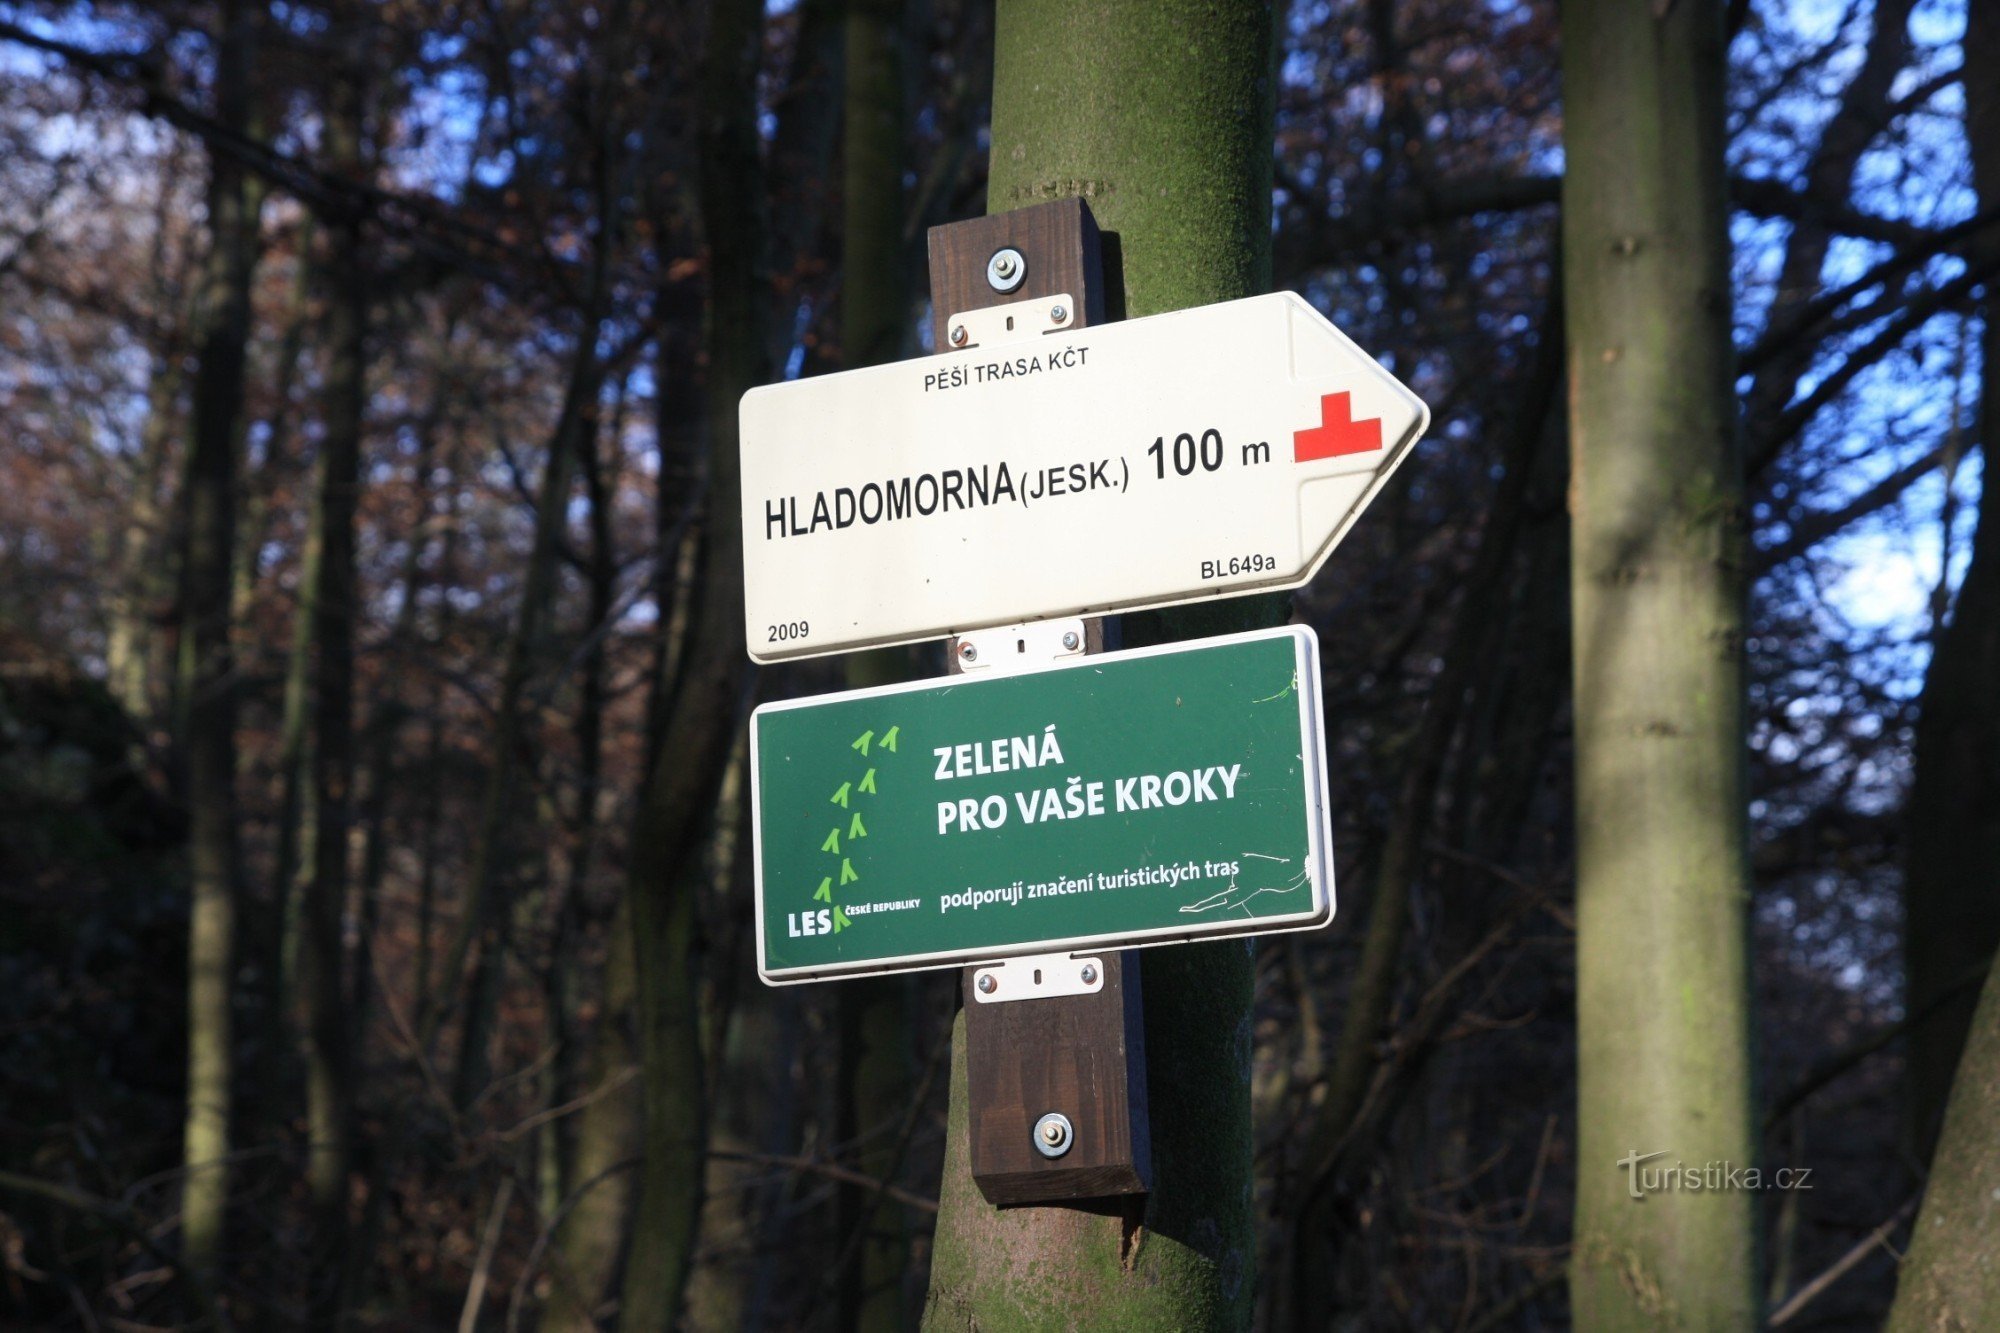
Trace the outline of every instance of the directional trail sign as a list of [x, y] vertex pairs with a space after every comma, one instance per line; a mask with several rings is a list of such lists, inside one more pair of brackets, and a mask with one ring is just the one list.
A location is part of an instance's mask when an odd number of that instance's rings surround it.
[[751, 739], [759, 971], [768, 983], [925, 968], [1096, 945], [1112, 947], [1316, 927], [1333, 909], [1316, 639], [1309, 628], [1291, 627], [1077, 659], [1009, 676], [948, 678], [771, 704], [755, 711]]
[[1074, 330], [1062, 297], [999, 309], [1049, 326], [1040, 337], [982, 347], [977, 339], [941, 355], [754, 389], [740, 403], [746, 604], [750, 656], [764, 662], [904, 642], [1048, 617], [1140, 609], [1305, 584], [1423, 432], [1429, 412], [1419, 399], [1296, 294], [1281, 293]]

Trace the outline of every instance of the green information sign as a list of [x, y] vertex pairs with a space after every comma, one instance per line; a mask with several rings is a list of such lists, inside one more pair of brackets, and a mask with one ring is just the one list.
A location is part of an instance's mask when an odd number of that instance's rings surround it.
[[1316, 638], [1307, 627], [1289, 628], [1076, 659], [1019, 674], [957, 677], [772, 704], [756, 710], [751, 731], [759, 966], [767, 982], [928, 968], [1088, 946], [1117, 947], [1320, 926], [1332, 917], [1332, 868], [1324, 804], [1326, 783]]

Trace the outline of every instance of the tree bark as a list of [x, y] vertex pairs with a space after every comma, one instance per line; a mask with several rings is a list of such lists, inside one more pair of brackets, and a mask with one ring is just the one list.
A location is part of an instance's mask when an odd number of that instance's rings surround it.
[[2000, 962], [1988, 978], [1959, 1065], [1921, 1211], [1900, 1274], [1896, 1297], [1886, 1326], [1890, 1333], [1975, 1333], [2000, 1326], [2000, 1191], [2000, 1136], [1994, 1129], [2000, 1122]]
[[456, 1105], [467, 1108], [487, 1084], [491, 1034], [505, 972], [515, 882], [506, 866], [512, 823], [516, 816], [519, 756], [523, 746], [523, 700], [556, 592], [559, 536], [567, 522], [567, 508], [580, 441], [590, 435], [603, 373], [596, 346], [601, 325], [601, 280], [577, 339], [565, 398], [550, 443], [537, 497], [534, 535], [520, 601], [507, 647], [477, 838], [467, 887], [466, 914], [443, 974], [447, 987], [467, 975], [461, 1041], [452, 1094]]
[[1578, 849], [1578, 1185], [1570, 1290], [1580, 1328], [1751, 1328], [1757, 1319], [1755, 1196], [1747, 1191], [1662, 1191], [1635, 1201], [1639, 1153], [1659, 1164], [1753, 1163], [1757, 1147], [1751, 1104], [1741, 649], [1742, 467], [1733, 396], [1723, 143], [1723, 26], [1718, 4], [1691, 0], [1669, 7], [1567, 1], [1562, 7], [1566, 134], [1563, 241], [1571, 404], [1572, 576]]
[[[1118, 236], [1124, 284], [1109, 291], [1108, 313], [1133, 317], [1256, 294], [1269, 283], [1274, 9], [1265, 3], [1176, 0], [1096, 0], [1088, 5], [1020, 0], [998, 11], [988, 211], [999, 212], [1062, 196], [1084, 196], [1104, 231]], [[1155, 1189], [1144, 1201], [1098, 1209], [987, 1206], [969, 1178], [963, 1021], [955, 1028], [947, 1148], [925, 1323], [931, 1329], [1079, 1327], [1241, 1328], [1253, 1312], [1255, 1254], [1249, 1076], [1253, 947], [1234, 941], [1155, 950], [1147, 957], [1145, 1014]], [[1194, 611], [1126, 619], [1128, 640], [1220, 632], [1282, 621], [1285, 600], [1263, 596]]]
[[705, 852], [718, 795], [743, 712], [747, 672], [741, 605], [742, 566], [737, 402], [765, 378], [762, 179], [755, 94], [765, 15], [758, 0], [714, 0], [698, 89], [697, 175], [709, 284], [704, 336], [708, 363], [703, 391], [710, 476], [685, 645], [662, 711], [661, 742], [634, 820], [629, 880], [642, 1080], [644, 1147], [631, 1257], [624, 1279], [621, 1324], [632, 1331], [671, 1327], [684, 1295], [701, 1208], [707, 1135], [699, 1005], [693, 953], [698, 895], [706, 870]]
[[[317, 648], [313, 696], [314, 741], [311, 758], [314, 838], [309, 878], [301, 900], [301, 960], [307, 1012], [304, 1035], [308, 1141], [307, 1184], [313, 1216], [313, 1286], [316, 1302], [335, 1296], [347, 1224], [353, 1070], [345, 978], [344, 926], [355, 765], [353, 706], [355, 626], [360, 610], [354, 539], [367, 388], [368, 276], [359, 217], [335, 218], [328, 228], [327, 295], [328, 379], [319, 472], [319, 558], [312, 614]], [[351, 176], [361, 173], [364, 59], [359, 34], [347, 30], [338, 55], [348, 65], [336, 79], [325, 130], [329, 159], [335, 170]]]
[[[185, 714], [182, 736], [190, 817], [190, 898], [188, 1052], [181, 1249], [187, 1265], [204, 1283], [213, 1276], [223, 1233], [230, 1182], [233, 940], [237, 905], [237, 860], [234, 773], [236, 704], [230, 606], [236, 491], [237, 424], [241, 413], [258, 221], [241, 165], [225, 153], [210, 153], [207, 191], [209, 242], [199, 288], [190, 441], [184, 489], [187, 509], [183, 578], [180, 673]], [[240, 0], [226, 0], [218, 15], [215, 95], [219, 120], [239, 131], [247, 121], [253, 11]]]
[[[553, 1054], [544, 1077], [547, 1107], [562, 1106], [577, 1094], [582, 1060], [574, 997], [577, 951], [591, 918], [588, 899], [596, 839], [602, 768], [604, 711], [607, 703], [605, 640], [615, 608], [616, 555], [611, 530], [611, 508], [618, 478], [599, 455], [597, 433], [579, 443], [590, 543], [583, 567], [588, 594], [577, 710], [572, 730], [577, 756], [577, 774], [572, 811], [563, 837], [550, 843], [566, 850], [566, 865], [559, 869], [552, 854], [548, 882], [563, 885], [556, 896], [544, 996], [546, 1041]], [[543, 1216], [554, 1217], [569, 1188], [568, 1153], [571, 1121], [558, 1115], [538, 1130]], [[615, 461], [622, 431], [623, 395], [621, 391], [609, 433]]]
[[153, 618], [158, 615], [163, 591], [159, 567], [164, 541], [161, 496], [179, 411], [179, 397], [184, 377], [179, 365], [178, 339], [171, 335], [152, 364], [132, 504], [117, 549], [118, 574], [106, 642], [107, 683], [114, 697], [136, 722], [150, 731], [158, 705]]
[[[2000, 784], [1993, 775], [2000, 750], [2000, 468], [2000, 320], [2000, 296], [1989, 281], [1981, 348], [1983, 396], [1976, 436], [1982, 443], [1985, 463], [1972, 556], [1927, 672], [1914, 744], [1914, 778], [1909, 807], [1905, 945], [1910, 1009], [1926, 1005], [2000, 944]], [[1975, 1007], [1970, 995], [1947, 1004], [1911, 1037], [1910, 1052], [1911, 1136], [1920, 1157], [1930, 1154]], [[1988, 207], [2000, 198], [2000, 92], [1985, 76], [1964, 79], [1968, 140], [1978, 198]], [[1965, 41], [1967, 71], [1988, 71], [2000, 56], [2000, 17], [1991, 6], [1970, 6]], [[2000, 239], [1986, 244], [1984, 253], [2000, 260]]]
[[[314, 504], [309, 511], [281, 703], [277, 772], [280, 793], [274, 872], [265, 883], [245, 882], [238, 948], [247, 996], [242, 1015], [251, 1025], [238, 1087], [246, 1094], [241, 1128], [246, 1139], [260, 1141], [286, 1136], [296, 1111], [287, 1094], [293, 1044], [289, 1008], [294, 998], [290, 984], [292, 920], [308, 786], [305, 773], [312, 636], [312, 604], [318, 585], [320, 507]], [[309, 216], [296, 230], [296, 268], [272, 392], [273, 402], [261, 471], [304, 473], [288, 458], [295, 419], [291, 404], [295, 377], [303, 357], [317, 266], [308, 258], [316, 231]], [[267, 512], [274, 484], [268, 479], [245, 499], [244, 536], [234, 561], [232, 609], [239, 622], [248, 616], [261, 565], [255, 551], [242, 549], [258, 543], [269, 518], [249, 512], [261, 505]]]
[[[905, 252], [904, 15], [904, 0], [847, 0], [844, 27], [841, 339], [845, 368], [852, 369], [896, 360], [913, 325]], [[912, 1085], [910, 988], [906, 977], [855, 980], [838, 987], [838, 1140], [853, 1144], [853, 1166], [871, 1179], [885, 1179], [898, 1168], [894, 1128], [906, 1108]], [[864, 1187], [844, 1184], [837, 1195], [837, 1242], [852, 1256], [837, 1275], [837, 1327], [891, 1333], [909, 1324], [903, 1281], [909, 1257], [905, 1209]], [[890, 683], [911, 675], [907, 651], [891, 649], [852, 655], [847, 659], [846, 682], [851, 689]]]

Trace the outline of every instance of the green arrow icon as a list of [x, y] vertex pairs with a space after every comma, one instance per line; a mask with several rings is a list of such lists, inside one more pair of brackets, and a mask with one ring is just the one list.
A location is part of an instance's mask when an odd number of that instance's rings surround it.
[[[876, 794], [875, 776], [876, 770], [871, 767], [865, 774], [858, 787], [859, 792], [871, 794]], [[842, 803], [844, 807], [846, 803], [843, 799]]]
[[842, 930], [851, 925], [851, 921], [837, 904], [834, 908], [834, 933], [838, 934]]
[[892, 753], [897, 751], [897, 740], [900, 728], [892, 725], [883, 735], [880, 742], [882, 748]]
[[870, 747], [874, 734], [872, 729], [864, 731], [850, 746], [865, 756], [869, 753]]
[[[857, 810], [851, 821], [847, 835], [850, 841], [867, 836], [867, 831]], [[833, 850], [838, 850], [836, 846]]]
[[[830, 799], [830, 803], [835, 803], [846, 809], [849, 803], [849, 795], [852, 784], [843, 782]], [[864, 785], [863, 791], [873, 791], [873, 787]]]
[[831, 902], [832, 877], [828, 876], [823, 878], [813, 897], [816, 901]]
[[840, 873], [839, 884], [843, 886], [858, 881], [859, 875], [853, 868], [850, 860], [843, 858]]
[[840, 850], [840, 831], [837, 825], [829, 833], [826, 840], [822, 844], [820, 850], [837, 854]]

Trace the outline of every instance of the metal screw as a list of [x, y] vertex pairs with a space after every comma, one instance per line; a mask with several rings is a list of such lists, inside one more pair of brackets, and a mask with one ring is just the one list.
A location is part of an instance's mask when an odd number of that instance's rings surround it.
[[1095, 984], [1097, 980], [1097, 970], [1095, 965], [1086, 963], [1081, 969], [1080, 978], [1085, 985]]
[[998, 251], [990, 258], [986, 274], [989, 284], [995, 291], [1003, 293], [1010, 292], [1019, 287], [1025, 276], [1025, 260], [1017, 250], [1009, 247]]
[[1065, 649], [1073, 651], [1079, 647], [1080, 641], [1079, 635], [1074, 631], [1068, 631], [1063, 634], [1061, 641]]
[[990, 973], [983, 973], [978, 976], [976, 983], [978, 989], [981, 993], [990, 994], [996, 989], [996, 978]]
[[1065, 306], [1056, 305], [1050, 308], [1049, 314], [1052, 322], [1059, 325], [1067, 322], [1069, 314]]
[[969, 335], [967, 328], [962, 324], [951, 327], [949, 336], [950, 342], [955, 346], [962, 346], [968, 341]]
[[969, 662], [976, 660], [977, 654], [976, 646], [971, 641], [960, 641], [958, 652], [962, 661]]
[[1036, 1123], [1033, 1134], [1034, 1145], [1040, 1154], [1050, 1159], [1064, 1155], [1073, 1144], [1073, 1127], [1066, 1117], [1058, 1112], [1050, 1112], [1043, 1115]]

